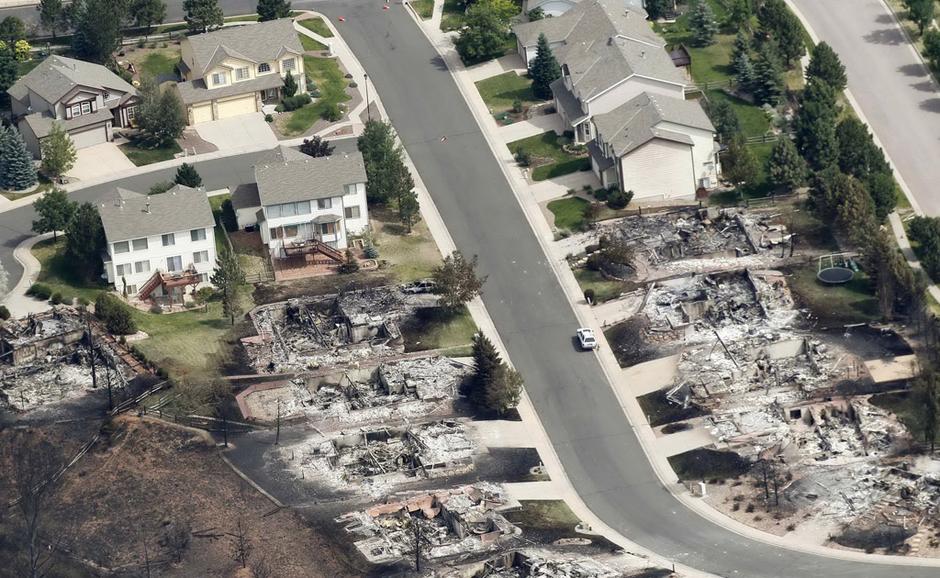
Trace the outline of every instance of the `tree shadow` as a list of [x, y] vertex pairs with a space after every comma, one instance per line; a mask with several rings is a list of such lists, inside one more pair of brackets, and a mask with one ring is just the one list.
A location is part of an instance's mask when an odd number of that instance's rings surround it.
[[919, 106], [920, 109], [930, 112], [940, 113], [940, 98], [933, 98], [922, 101]]
[[906, 42], [906, 39], [902, 31], [896, 28], [885, 29], [873, 31], [863, 37], [865, 41], [872, 44], [891, 45], [899, 45]]
[[875, 18], [875, 22], [881, 24], [894, 24], [895, 22], [894, 17], [888, 14], [880, 14]]
[[900, 67], [896, 70], [907, 76], [918, 77], [923, 77], [927, 75], [927, 71], [925, 70], [923, 65], [919, 64], [908, 64]]
[[931, 80], [926, 81], [910, 85], [914, 89], [919, 91], [932, 93], [936, 92], [937, 88], [935, 84]]
[[437, 69], [443, 71], [447, 71], [448, 67], [446, 63], [443, 58], [439, 55], [430, 58], [430, 63]]

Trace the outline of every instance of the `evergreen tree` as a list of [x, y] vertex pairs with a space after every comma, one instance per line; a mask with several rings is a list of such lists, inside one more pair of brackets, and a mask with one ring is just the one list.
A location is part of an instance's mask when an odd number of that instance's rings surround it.
[[696, 0], [692, 6], [689, 23], [692, 30], [692, 39], [695, 46], [703, 47], [714, 43], [714, 36], [718, 33], [718, 28], [713, 11], [706, 0]]
[[122, 29], [127, 10], [125, 2], [115, 2], [111, 0], [75, 0], [71, 8], [74, 30], [72, 42], [72, 49], [79, 58], [100, 64], [106, 64], [112, 61], [114, 52], [120, 47], [122, 36]]
[[152, 79], [144, 78], [139, 91], [141, 98], [141, 102], [139, 106], [136, 121], [144, 141], [154, 147], [165, 147], [180, 137], [186, 125], [186, 119], [182, 103], [176, 90], [172, 88], [162, 91]]
[[715, 98], [708, 106], [708, 112], [710, 119], [715, 127], [721, 142], [728, 142], [734, 135], [740, 131], [739, 121], [736, 113], [728, 101], [724, 99]]
[[240, 287], [245, 283], [245, 276], [239, 264], [237, 255], [224, 243], [217, 257], [216, 267], [211, 277], [211, 283], [222, 292], [223, 314], [229, 317], [233, 326], [235, 317], [240, 311], [239, 296]]
[[735, 71], [735, 82], [740, 90], [752, 94], [755, 87], [756, 77], [756, 72], [750, 57], [746, 52], [739, 53], [731, 66]]
[[388, 175], [389, 181], [388, 185], [390, 194], [396, 199], [396, 207], [400, 221], [405, 227], [407, 233], [411, 233], [413, 227], [420, 217], [420, 210], [413, 178], [404, 163], [398, 163], [389, 169]]
[[487, 383], [484, 398], [486, 407], [501, 416], [511, 409], [517, 406], [521, 398], [523, 383], [521, 375], [515, 370], [503, 362], [497, 370], [495, 376]]
[[291, 2], [288, 0], [258, 0], [257, 9], [256, 9], [259, 16], [259, 21], [266, 21], [289, 17], [291, 13]]
[[668, 15], [672, 8], [672, 4], [671, 0], [646, 0], [645, 6], [649, 19], [655, 21]]
[[803, 56], [805, 52], [805, 46], [802, 33], [802, 27], [798, 19], [788, 10], [785, 16], [777, 29], [772, 33], [780, 54], [785, 61], [788, 68], [794, 60], [797, 60]]
[[727, 24], [733, 28], [741, 30], [750, 30], [752, 13], [749, 0], [731, 0], [731, 5], [728, 13]]
[[773, 147], [769, 162], [769, 173], [771, 181], [776, 186], [792, 190], [804, 184], [807, 174], [807, 168], [805, 160], [801, 156], [793, 143], [787, 136], [782, 136]]
[[53, 232], [53, 240], [57, 243], [57, 233], [61, 230], [65, 230], [77, 210], [77, 204], [70, 201], [65, 191], [58, 189], [53, 189], [34, 202], [33, 206], [38, 218], [32, 222], [32, 230], [38, 234]]
[[50, 32], [54, 42], [57, 36], [57, 32], [66, 27], [64, 6], [63, 8], [62, 0], [40, 0], [40, 21], [43, 27]]
[[529, 65], [529, 77], [532, 81], [532, 89], [536, 97], [542, 99], [548, 99], [552, 97], [552, 92], [549, 85], [561, 76], [560, 67], [549, 45], [547, 38], [544, 34], [540, 34], [538, 40], [536, 56]]
[[472, 355], [474, 362], [474, 374], [461, 385], [461, 393], [476, 405], [481, 406], [485, 405], [486, 385], [494, 379], [503, 362], [493, 343], [481, 333], [476, 333], [473, 338], [472, 345]]
[[305, 139], [299, 148], [299, 151], [312, 157], [328, 157], [333, 153], [334, 148], [328, 141], [323, 139], [317, 135], [315, 135], [309, 139]]
[[298, 89], [297, 83], [291, 71], [288, 70], [284, 78], [283, 94], [287, 98], [293, 97], [296, 93]]
[[164, 0], [133, 0], [131, 7], [131, 14], [137, 26], [145, 29], [146, 36], [150, 34], [154, 25], [163, 23], [166, 17], [166, 5]]
[[933, 20], [935, 8], [934, 4], [934, 0], [903, 0], [908, 10], [908, 16], [918, 27], [919, 32], [922, 36], [926, 29]]
[[103, 227], [98, 211], [95, 205], [86, 202], [77, 207], [73, 216], [65, 228], [66, 238], [66, 255], [73, 265], [72, 270], [83, 277], [87, 282], [97, 278], [101, 272], [102, 262], [100, 256], [105, 249], [106, 243]]
[[[927, 30], [923, 38], [925, 55], [934, 68], [940, 68], [940, 31], [934, 30]], [[2, 83], [0, 83], [0, 88], [2, 88]]]
[[940, 391], [937, 386], [937, 374], [935, 370], [930, 369], [921, 373], [914, 383], [914, 392], [920, 412], [919, 418], [922, 425], [922, 432], [925, 442], [930, 444], [930, 452], [934, 453], [937, 434], [940, 427]]
[[836, 224], [842, 230], [847, 232], [851, 242], [859, 246], [864, 246], [869, 240], [871, 233], [877, 229], [874, 206], [870, 196], [858, 180], [850, 176], [838, 180], [839, 187], [836, 192], [838, 200], [836, 207]]
[[185, 15], [184, 18], [192, 32], [207, 32], [212, 29], [218, 28], [222, 26], [224, 22], [224, 15], [222, 10], [219, 6], [217, 0], [184, 0], [183, 6]]
[[194, 165], [183, 163], [178, 169], [175, 176], [175, 183], [181, 185], [192, 188], [197, 188], [202, 186], [203, 182]]
[[11, 127], [1, 129], [0, 138], [0, 188], [15, 191], [29, 189], [37, 184], [37, 176], [32, 155], [27, 148], [21, 134]]
[[751, 47], [751, 36], [744, 30], [739, 30], [735, 38], [730, 61], [731, 70], [734, 75], [739, 75], [742, 71], [738, 69], [739, 64], [750, 58]]
[[59, 177], [71, 170], [76, 159], [76, 151], [72, 140], [59, 122], [53, 122], [51, 130], [47, 137], [41, 141], [42, 170], [45, 174], [54, 179]]
[[892, 174], [888, 172], [879, 172], [870, 174], [864, 182], [865, 187], [874, 205], [875, 215], [879, 223], [882, 223], [887, 217], [896, 207], [898, 199], [898, 193], [896, 183]]
[[756, 103], [760, 105], [767, 104], [776, 106], [783, 92], [784, 82], [783, 70], [772, 44], [766, 43], [761, 49], [756, 63], [754, 67], [754, 78], [751, 91]]
[[747, 189], [755, 183], [758, 176], [758, 166], [756, 158], [747, 146], [743, 136], [738, 132], [731, 140], [722, 158], [722, 174], [727, 181], [735, 186]]
[[390, 124], [384, 121], [372, 120], [367, 122], [362, 134], [358, 139], [357, 144], [358, 148], [363, 155], [367, 178], [367, 195], [369, 202], [381, 204], [395, 199], [390, 189], [390, 182], [386, 175], [398, 165], [403, 163], [403, 150], [396, 144], [394, 132]]
[[836, 133], [839, 154], [838, 163], [841, 170], [862, 180], [872, 173], [889, 172], [890, 168], [881, 149], [875, 144], [867, 126], [855, 117], [847, 117], [837, 124]]
[[836, 93], [841, 92], [845, 89], [847, 81], [845, 69], [838, 56], [834, 50], [825, 42], [821, 42], [814, 46], [809, 64], [806, 70], [806, 75], [808, 79], [818, 79], [826, 82]]
[[18, 64], [13, 54], [8, 51], [0, 51], [0, 107], [4, 102], [8, 102], [9, 97], [6, 92], [16, 81], [18, 76]]
[[831, 87], [823, 81], [815, 79], [808, 83], [801, 98], [801, 105], [795, 121], [795, 128], [797, 147], [811, 167], [818, 170], [837, 163], [839, 158], [838, 141], [836, 137], [836, 122], [837, 112], [835, 95]]
[[784, 25], [790, 14], [784, 0], [765, 0], [760, 6], [757, 13], [760, 26], [765, 32], [772, 35]]

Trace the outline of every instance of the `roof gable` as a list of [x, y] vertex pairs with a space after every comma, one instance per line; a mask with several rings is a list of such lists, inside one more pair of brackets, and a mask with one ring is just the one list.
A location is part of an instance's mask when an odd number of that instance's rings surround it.
[[227, 57], [233, 58], [256, 64], [273, 61], [281, 57], [286, 52], [302, 55], [304, 51], [292, 19], [286, 18], [264, 22], [224, 28], [214, 31], [188, 37], [184, 42], [185, 46], [182, 50], [185, 65], [201, 77], [209, 70]]
[[137, 94], [136, 89], [110, 70], [101, 65], [56, 55], [52, 55], [31, 71], [19, 79], [9, 91], [12, 96], [22, 99], [26, 88], [53, 105], [77, 87], [84, 87], [96, 92], [109, 91]]
[[690, 135], [677, 129], [683, 127], [714, 132], [714, 128], [698, 101], [691, 101], [651, 94], [645, 92], [607, 113], [593, 116], [593, 120], [599, 140], [611, 146], [615, 156], [621, 157], [630, 153], [655, 138], [659, 138], [689, 145], [693, 144]]
[[255, 167], [255, 178], [257, 183], [259, 198], [262, 206], [340, 196], [344, 194], [344, 185], [365, 183], [367, 179], [362, 155], [358, 151], [347, 154], [340, 154], [328, 157], [311, 157], [291, 148], [280, 146], [261, 159]]
[[164, 193], [157, 195], [144, 195], [118, 187], [97, 203], [99, 212], [108, 242], [112, 243], [127, 240], [201, 228], [212, 228], [215, 223], [205, 191], [177, 185]]

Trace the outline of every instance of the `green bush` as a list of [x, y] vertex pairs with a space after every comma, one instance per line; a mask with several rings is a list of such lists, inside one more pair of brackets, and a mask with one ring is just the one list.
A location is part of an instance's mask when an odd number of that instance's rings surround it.
[[125, 335], [132, 334], [137, 332], [136, 322], [133, 318], [131, 308], [126, 304], [113, 295], [106, 293], [100, 293], [96, 299], [95, 304], [95, 316], [102, 321], [110, 333], [117, 335]]
[[584, 290], [584, 297], [586, 301], [590, 304], [596, 303], [596, 294], [594, 288], [589, 288]]
[[8, 320], [11, 316], [11, 314], [9, 310], [6, 306], [2, 305], [0, 305], [0, 320]]
[[301, 93], [293, 96], [284, 98], [280, 104], [284, 111], [292, 111], [301, 108], [310, 103], [312, 99], [309, 94]]
[[274, 121], [274, 119], [273, 115], [269, 114], [266, 114], [264, 118], [266, 122], [270, 123]]
[[202, 304], [210, 301], [216, 297], [217, 293], [215, 289], [211, 287], [202, 287], [196, 291], [194, 298], [197, 303]]
[[49, 300], [52, 305], [58, 305], [63, 303], [63, 295], [59, 292], [53, 292]]
[[616, 210], [622, 209], [626, 207], [632, 199], [634, 194], [633, 191], [627, 191], [625, 192], [618, 190], [609, 193], [606, 203], [609, 208]]
[[336, 103], [329, 103], [324, 109], [321, 114], [321, 117], [326, 120], [332, 122], [338, 121], [342, 118], [343, 114], [339, 107]]
[[600, 188], [595, 190], [594, 190], [593, 194], [596, 199], [601, 202], [605, 202], [609, 197], [611, 192], [606, 189]]
[[520, 166], [527, 167], [531, 165], [531, 156], [529, 152], [524, 149], [525, 148], [519, 147], [515, 155], [515, 160]]
[[40, 300], [48, 300], [52, 294], [52, 289], [47, 285], [43, 283], [35, 283], [27, 290], [26, 295], [33, 297]]
[[512, 107], [512, 111], [517, 114], [523, 112], [523, 105], [521, 101], [522, 100], [517, 99], [513, 101]]
[[370, 245], [365, 247], [363, 252], [365, 257], [371, 259], [375, 259], [379, 257], [379, 251], [374, 245]]
[[238, 230], [237, 216], [230, 198], [223, 201], [221, 208], [221, 213], [220, 218], [222, 226], [229, 232], [233, 232]]

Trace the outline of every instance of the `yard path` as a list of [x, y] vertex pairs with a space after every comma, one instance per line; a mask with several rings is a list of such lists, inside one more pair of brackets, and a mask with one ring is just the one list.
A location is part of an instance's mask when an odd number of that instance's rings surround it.
[[48, 311], [51, 307], [48, 301], [41, 301], [28, 296], [25, 293], [38, 277], [41, 271], [41, 263], [31, 254], [32, 247], [39, 242], [53, 237], [53, 233], [47, 233], [26, 239], [15, 248], [13, 254], [15, 259], [23, 268], [23, 273], [13, 288], [0, 300], [0, 304], [5, 305], [16, 317]]

